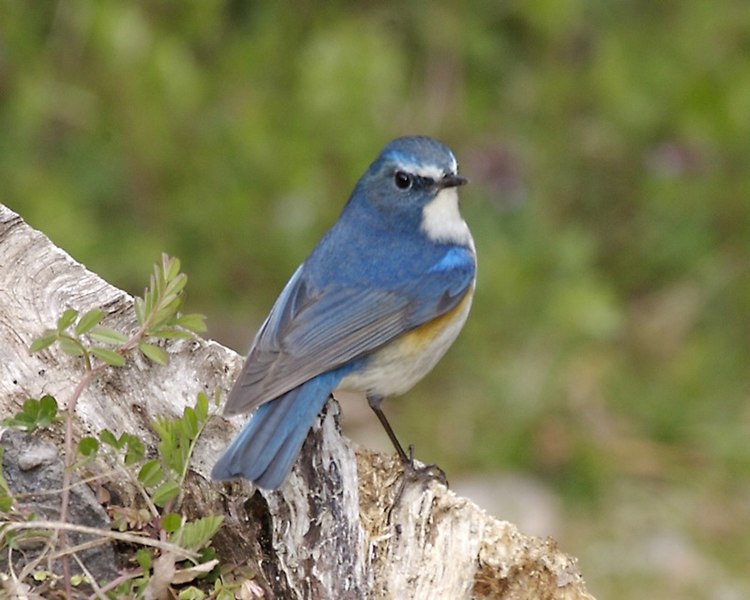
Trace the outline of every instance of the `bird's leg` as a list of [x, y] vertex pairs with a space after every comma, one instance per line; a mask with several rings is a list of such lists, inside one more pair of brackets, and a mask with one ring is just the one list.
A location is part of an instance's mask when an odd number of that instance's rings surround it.
[[381, 404], [384, 398], [379, 395], [367, 394], [367, 398], [369, 406], [375, 413], [386, 432], [395, 449], [398, 454], [401, 461], [404, 465], [408, 464], [413, 466], [413, 458], [405, 453], [386, 417], [381, 408]]
[[407, 455], [397, 438], [394, 432], [381, 408], [381, 404], [383, 400], [383, 396], [368, 393], [367, 398], [369, 406], [375, 413], [384, 428], [394, 447], [402, 463], [407, 474], [415, 479], [437, 479], [442, 483], [447, 486], [448, 484], [446, 476], [443, 470], [437, 465], [426, 465], [422, 467], [416, 467], [414, 463], [413, 450], [413, 445], [409, 445], [409, 454]]

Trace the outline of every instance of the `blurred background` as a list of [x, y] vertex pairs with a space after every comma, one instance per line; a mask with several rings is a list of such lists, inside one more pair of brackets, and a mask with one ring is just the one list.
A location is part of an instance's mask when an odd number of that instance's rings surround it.
[[[242, 353], [290, 274], [336, 218], [357, 178], [390, 138], [411, 133], [434, 135], [451, 146], [471, 184], [462, 190], [463, 212], [476, 237], [480, 266], [475, 306], [463, 334], [432, 375], [401, 400], [384, 405], [402, 439], [415, 444], [419, 458], [442, 465], [456, 490], [531, 533], [554, 536], [565, 551], [578, 557], [591, 592], [601, 598], [704, 598], [730, 600], [750, 597], [750, 5], [747, 1], [532, 0], [379, 3], [243, 2], [238, 0], [98, 2], [4, 0], [0, 10], [0, 199], [96, 273], [132, 293], [141, 293], [152, 264], [163, 250], [180, 258], [190, 278], [187, 309], [209, 315], [210, 336]], [[385, 436], [361, 400], [346, 403], [347, 432], [358, 442], [391, 451]]]

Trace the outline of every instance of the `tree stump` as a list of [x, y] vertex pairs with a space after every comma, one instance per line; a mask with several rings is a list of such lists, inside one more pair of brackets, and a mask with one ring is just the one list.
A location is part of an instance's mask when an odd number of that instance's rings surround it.
[[[184, 509], [192, 515], [224, 514], [226, 520], [214, 543], [223, 561], [250, 565], [257, 583], [270, 598], [413, 598], [590, 599], [575, 559], [558, 551], [555, 542], [521, 534], [513, 524], [491, 517], [467, 499], [459, 498], [439, 482], [406, 481], [396, 458], [363, 450], [340, 434], [338, 404], [331, 400], [307, 439], [290, 478], [278, 492], [258, 491], [244, 481], [218, 485], [208, 477], [213, 463], [246, 418], [212, 417], [200, 440], [184, 490]], [[65, 307], [84, 311], [100, 306], [107, 314], [104, 324], [127, 332], [135, 329], [131, 297], [83, 267], [10, 210], [0, 206], [0, 416], [14, 415], [26, 398], [52, 394], [62, 405], [83, 373], [81, 362], [52, 348], [31, 355], [28, 350], [31, 341], [53, 326]], [[131, 432], [154, 442], [149, 423], [159, 415], [177, 416], [203, 390], [211, 397], [217, 389], [225, 396], [243, 360], [236, 353], [211, 340], [174, 340], [165, 345], [170, 358], [168, 366], [157, 366], [137, 357], [122, 368], [110, 368], [84, 391], [77, 405], [75, 431], [77, 436], [94, 434], [107, 427], [116, 434]], [[117, 489], [122, 498], [135, 493], [131, 490]], [[51, 438], [60, 446], [53, 428]]]

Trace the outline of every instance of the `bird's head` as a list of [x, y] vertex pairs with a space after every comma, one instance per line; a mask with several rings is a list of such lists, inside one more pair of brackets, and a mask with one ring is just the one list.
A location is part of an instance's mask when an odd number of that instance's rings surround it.
[[400, 228], [418, 228], [431, 239], [435, 241], [468, 245], [470, 237], [465, 224], [459, 213], [456, 188], [467, 183], [467, 179], [459, 175], [457, 162], [451, 150], [443, 144], [431, 138], [422, 136], [396, 138], [385, 147], [360, 180], [354, 194], [354, 200], [367, 202], [377, 209], [390, 225]]

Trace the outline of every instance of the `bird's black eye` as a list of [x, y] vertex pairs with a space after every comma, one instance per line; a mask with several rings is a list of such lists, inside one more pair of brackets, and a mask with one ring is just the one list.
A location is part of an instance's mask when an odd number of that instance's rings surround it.
[[404, 190], [408, 189], [412, 184], [412, 179], [410, 175], [402, 171], [396, 171], [394, 178], [395, 183], [398, 188]]

